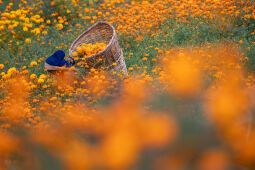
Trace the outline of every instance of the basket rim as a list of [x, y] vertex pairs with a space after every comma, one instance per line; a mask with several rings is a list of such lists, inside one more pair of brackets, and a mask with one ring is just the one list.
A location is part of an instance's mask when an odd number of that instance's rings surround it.
[[45, 62], [44, 65], [45, 65], [45, 69], [47, 69], [49, 71], [58, 71], [63, 70], [67, 70], [69, 69], [65, 67], [53, 66]]
[[[72, 47], [76, 44], [80, 37], [82, 36], [91, 30], [96, 26], [101, 24], [105, 24], [109, 26], [110, 26], [110, 27], [113, 31], [112, 36], [106, 47], [101, 51], [97, 53], [92, 55], [85, 58], [85, 60], [88, 60], [95, 57], [96, 56], [100, 55], [106, 51], [112, 43], [114, 39], [116, 36], [116, 32], [114, 27], [109, 23], [105, 21], [100, 21], [96, 23], [90, 27], [76, 38], [76, 39], [71, 45], [69, 49], [69, 57], [74, 57], [70, 54], [72, 54], [71, 51]], [[80, 58], [77, 60], [81, 60]]]

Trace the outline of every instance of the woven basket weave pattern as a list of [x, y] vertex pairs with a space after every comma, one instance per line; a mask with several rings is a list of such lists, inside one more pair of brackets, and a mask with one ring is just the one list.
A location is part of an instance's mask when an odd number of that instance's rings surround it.
[[[108, 44], [106, 48], [102, 51], [94, 55], [90, 56], [86, 58], [86, 62], [93, 66], [93, 63], [95, 67], [102, 66], [102, 65], [108, 69], [113, 69], [119, 72], [124, 72], [124, 74], [127, 74], [127, 71], [125, 62], [123, 57], [123, 53], [119, 45], [117, 35], [115, 30], [112, 25], [106, 22], [98, 22], [83, 33], [74, 41], [69, 50], [69, 56], [72, 57], [73, 52], [77, 50], [75, 49], [83, 43], [91, 43], [102, 42]], [[112, 64], [117, 62], [117, 66], [113, 67]], [[98, 60], [99, 59], [103, 59], [101, 62], [97, 62]]]

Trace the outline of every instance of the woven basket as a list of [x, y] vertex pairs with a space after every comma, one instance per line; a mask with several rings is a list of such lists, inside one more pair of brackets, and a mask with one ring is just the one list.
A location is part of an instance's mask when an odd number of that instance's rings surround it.
[[[85, 58], [85, 62], [90, 66], [92, 66], [96, 68], [102, 67], [108, 70], [114, 69], [118, 72], [122, 72], [126, 75], [127, 75], [127, 71], [125, 62], [123, 57], [123, 53], [119, 45], [117, 35], [115, 30], [113, 26], [110, 24], [102, 21], [95, 24], [86, 31], [81, 34], [72, 44], [69, 50], [69, 56], [72, 57], [73, 52], [75, 52], [77, 47], [84, 43], [88, 44], [89, 43], [104, 42], [102, 43], [108, 44], [106, 48], [100, 52], [93, 55]], [[113, 67], [113, 63], [115, 63], [118, 65], [114, 66]]]

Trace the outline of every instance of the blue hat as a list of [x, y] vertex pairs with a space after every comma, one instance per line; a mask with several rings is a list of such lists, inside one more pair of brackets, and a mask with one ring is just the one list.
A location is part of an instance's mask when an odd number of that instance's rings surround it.
[[65, 53], [65, 52], [61, 50], [56, 51], [53, 55], [52, 55], [46, 59], [46, 63], [53, 66], [60, 66], [60, 67], [65, 65], [65, 59], [64, 61]]
[[59, 50], [57, 51], [52, 55], [46, 59], [46, 63], [53, 66], [57, 66], [61, 67], [68, 64], [66, 60], [64, 59], [65, 55], [65, 52], [63, 50]]

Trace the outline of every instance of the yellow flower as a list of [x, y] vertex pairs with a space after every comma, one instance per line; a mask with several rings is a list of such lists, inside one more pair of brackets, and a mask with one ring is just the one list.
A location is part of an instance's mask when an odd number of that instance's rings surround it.
[[13, 68], [10, 68], [7, 72], [8, 75], [12, 75], [13, 74], [17, 71], [15, 67], [11, 67]]
[[85, 8], [84, 11], [85, 13], [89, 13], [91, 11], [87, 8]]
[[25, 43], [29, 44], [30, 42], [31, 44], [31, 39], [30, 38], [26, 38], [25, 41]]
[[76, 51], [77, 51], [78, 54], [83, 54], [85, 55], [81, 58], [85, 58], [87, 57], [95, 54], [98, 53], [104, 49], [107, 45], [108, 44], [102, 43], [94, 43], [96, 44], [88, 43], [90, 44], [83, 43], [81, 46], [77, 47]]
[[84, 53], [83, 52], [83, 48], [81, 47], [77, 47], [77, 52], [80, 54]]
[[0, 27], [0, 32], [2, 29], [3, 31], [5, 27], [2, 25]]
[[36, 28], [32, 30], [31, 29], [31, 33], [36, 34], [37, 35], [41, 33], [40, 28]]
[[69, 68], [70, 71], [74, 71], [75, 69], [75, 67], [73, 66]]
[[45, 80], [43, 79], [38, 79], [37, 84], [43, 84]]
[[39, 77], [39, 79], [44, 79], [44, 81], [47, 77], [47, 75], [43, 74], [42, 73]]
[[63, 24], [58, 24], [55, 26], [59, 29], [57, 30], [62, 30], [63, 28]]
[[91, 73], [92, 71], [92, 73], [96, 71], [93, 67], [90, 71]]
[[37, 65], [37, 62], [36, 61], [32, 61], [30, 64], [31, 67], [33, 67]]
[[43, 31], [42, 33], [43, 35], [47, 35], [49, 33], [47, 31]]
[[36, 74], [31, 74], [30, 77], [31, 80], [33, 80], [37, 78]]
[[57, 99], [57, 97], [53, 97], [49, 100], [52, 101], [56, 101]]
[[28, 28], [27, 27], [23, 27], [23, 31], [26, 31], [24, 32], [28, 31]]
[[4, 64], [0, 64], [0, 69], [3, 69], [4, 68]]
[[143, 57], [142, 60], [143, 61], [147, 61], [147, 57]]
[[79, 54], [77, 52], [73, 52], [73, 57], [75, 57]]

